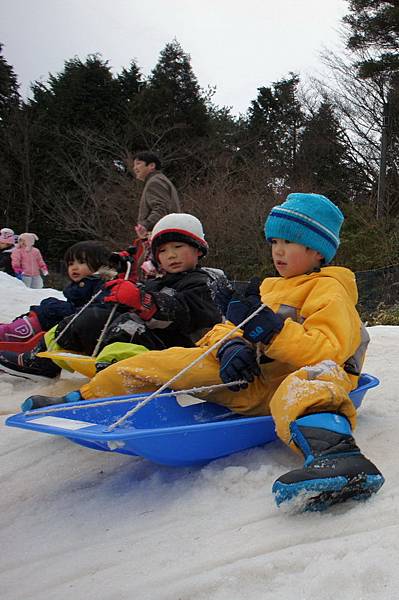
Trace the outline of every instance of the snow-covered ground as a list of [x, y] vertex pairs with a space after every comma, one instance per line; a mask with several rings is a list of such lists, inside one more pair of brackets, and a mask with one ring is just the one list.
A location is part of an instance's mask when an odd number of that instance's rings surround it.
[[[2, 418], [0, 441], [1, 462], [0, 539], [0, 596], [2, 600], [273, 600], [397, 600], [399, 591], [399, 456], [399, 402], [398, 395], [399, 327], [369, 327], [372, 340], [364, 370], [382, 379], [379, 387], [368, 392], [360, 410], [356, 438], [359, 445], [383, 472], [387, 480], [381, 491], [366, 503], [349, 502], [321, 514], [288, 515], [275, 507], [270, 487], [277, 476], [301, 461], [279, 442], [221, 459], [201, 468], [167, 468], [137, 458], [85, 449], [59, 437], [3, 426], [6, 415], [18, 411], [21, 400], [44, 386], [0, 373], [0, 403]], [[7, 321], [46, 296], [62, 294], [53, 290], [29, 290], [21, 283], [0, 272], [0, 321]], [[51, 393], [79, 387], [82, 380], [63, 376], [63, 382], [49, 384]]]

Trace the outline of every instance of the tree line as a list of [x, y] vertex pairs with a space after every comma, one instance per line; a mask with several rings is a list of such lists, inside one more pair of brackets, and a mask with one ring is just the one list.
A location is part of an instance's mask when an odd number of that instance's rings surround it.
[[202, 90], [191, 66], [190, 57], [176, 40], [167, 43], [149, 77], [144, 76], [135, 60], [115, 76], [106, 60], [98, 54], [66, 60], [62, 71], [43, 82], [33, 82], [31, 98], [24, 100], [19, 94], [17, 76], [0, 51], [0, 225], [37, 233], [48, 260], [57, 260], [69, 244], [82, 239], [101, 239], [120, 249], [131, 242], [141, 188], [133, 181], [132, 158], [137, 150], [150, 149], [162, 155], [164, 172], [176, 183], [184, 210], [201, 218], [211, 250], [207, 263], [223, 267], [230, 277], [238, 279], [269, 271], [271, 267], [263, 235], [263, 225], [267, 212], [291, 191], [310, 191], [327, 195], [341, 207], [347, 218], [337, 261], [358, 271], [398, 262], [399, 161], [399, 9], [394, 1], [351, 0], [342, 24], [345, 49], [340, 56], [329, 53], [323, 59], [330, 73], [327, 79], [302, 82], [298, 73], [291, 73], [268, 86], [260, 86], [245, 115], [233, 116], [229, 108], [215, 105], [212, 89]]

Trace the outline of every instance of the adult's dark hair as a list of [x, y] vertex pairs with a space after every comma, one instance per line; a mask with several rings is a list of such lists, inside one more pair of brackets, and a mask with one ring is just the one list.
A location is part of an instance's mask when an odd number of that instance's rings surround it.
[[67, 265], [75, 260], [86, 263], [93, 272], [96, 272], [101, 266], [105, 266], [109, 264], [109, 261], [111, 252], [102, 242], [96, 241], [83, 241], [75, 244], [66, 250], [64, 257], [65, 264]]
[[160, 158], [157, 154], [150, 151], [143, 151], [136, 153], [133, 158], [133, 160], [138, 160], [143, 161], [147, 165], [154, 162], [157, 170], [161, 170], [161, 162]]

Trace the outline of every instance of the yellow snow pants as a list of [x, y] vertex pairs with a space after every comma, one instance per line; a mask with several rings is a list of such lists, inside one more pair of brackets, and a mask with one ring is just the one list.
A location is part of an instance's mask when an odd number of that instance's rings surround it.
[[[235, 393], [226, 388], [200, 396], [210, 401], [227, 406], [233, 411], [247, 416], [272, 415], [275, 422], [278, 436], [288, 445], [290, 440], [289, 424], [297, 418], [306, 414], [322, 412], [337, 412], [347, 417], [353, 429], [356, 424], [356, 411], [348, 393], [357, 386], [357, 377], [349, 375], [333, 361], [324, 361], [311, 367], [304, 367], [294, 371], [289, 365], [276, 362], [261, 365], [261, 374], [245, 389]], [[82, 396], [87, 399], [153, 391], [168, 381], [181, 370], [206, 351], [206, 348], [171, 348], [166, 350], [146, 352], [119, 362], [103, 370], [80, 389]], [[219, 362], [214, 353], [208, 355], [201, 361], [176, 380], [171, 386], [174, 390], [180, 390], [222, 383], [219, 374]]]

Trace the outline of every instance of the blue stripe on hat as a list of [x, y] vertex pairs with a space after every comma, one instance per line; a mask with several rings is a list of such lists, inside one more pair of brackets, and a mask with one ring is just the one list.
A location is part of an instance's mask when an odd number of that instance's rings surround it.
[[277, 210], [274, 207], [271, 211], [269, 216], [282, 219], [289, 221], [295, 222], [311, 230], [323, 238], [336, 250], [338, 246], [338, 241], [336, 237], [326, 231], [321, 229], [314, 221], [312, 223], [310, 220], [299, 217], [301, 216], [290, 214]]

